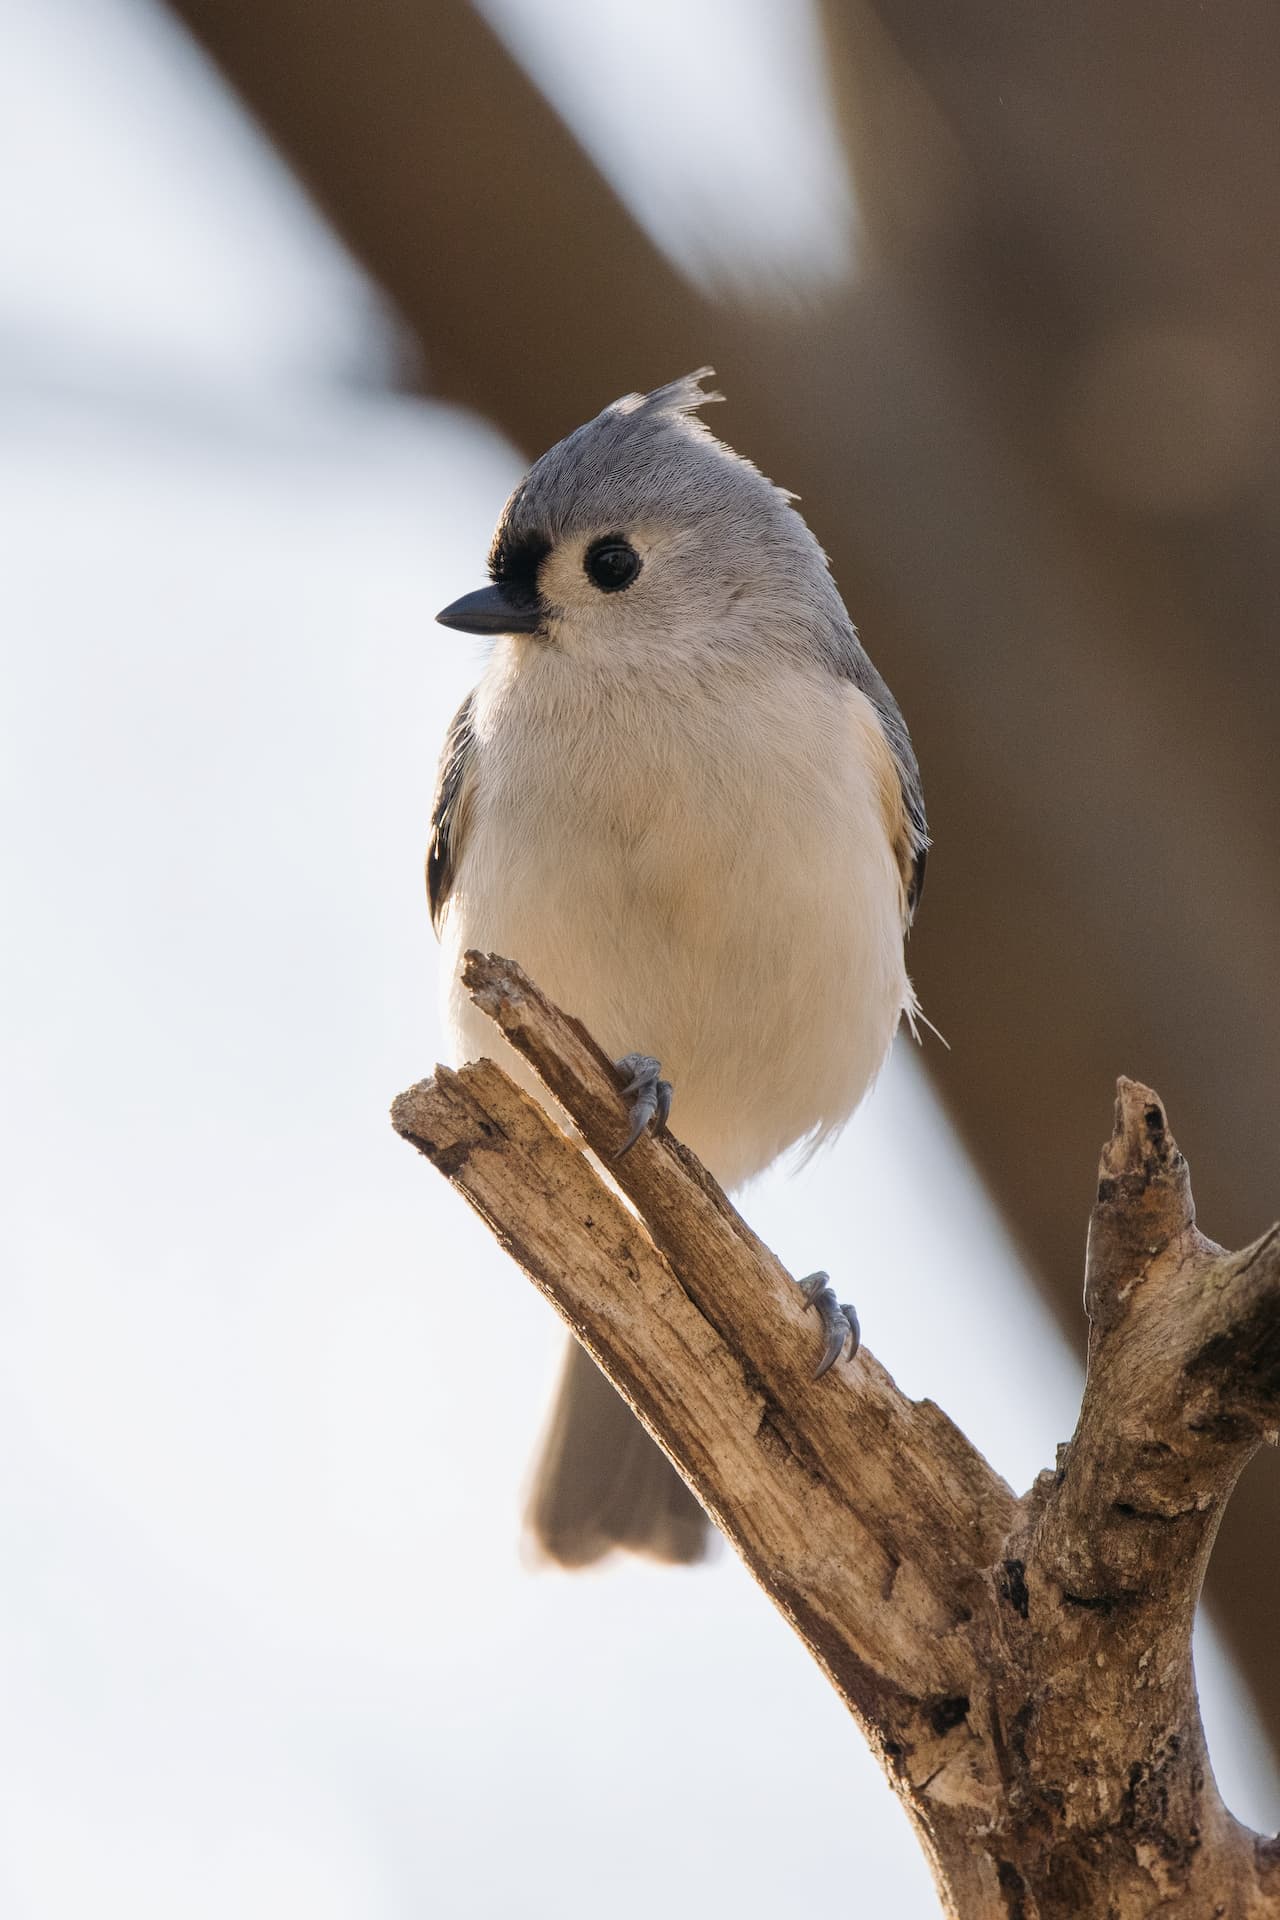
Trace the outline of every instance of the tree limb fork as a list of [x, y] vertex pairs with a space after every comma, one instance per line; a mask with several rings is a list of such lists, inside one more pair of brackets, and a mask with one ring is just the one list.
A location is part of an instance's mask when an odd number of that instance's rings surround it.
[[[1191, 1669], [1192, 1620], [1219, 1518], [1244, 1463], [1280, 1424], [1280, 1228], [1230, 1255], [1197, 1231], [1188, 1173], [1155, 1094], [1121, 1079], [1112, 1136], [1104, 1149], [1086, 1256], [1089, 1368], [1076, 1434], [1020, 1501], [934, 1403], [910, 1401], [868, 1351], [814, 1383], [816, 1325], [797, 1286], [690, 1152], [671, 1136], [643, 1137], [623, 1161], [612, 1159], [626, 1131], [617, 1073], [580, 1023], [558, 1010], [511, 961], [471, 953], [465, 984], [579, 1132], [572, 1139], [490, 1060], [436, 1073], [395, 1100], [392, 1122], [470, 1201], [627, 1399], [824, 1669], [880, 1758], [929, 1856], [945, 1912], [959, 1920], [1253, 1920], [1280, 1915], [1280, 1845], [1247, 1830], [1223, 1807], [1210, 1771]], [[629, 1211], [581, 1148], [585, 1141], [632, 1205]]]

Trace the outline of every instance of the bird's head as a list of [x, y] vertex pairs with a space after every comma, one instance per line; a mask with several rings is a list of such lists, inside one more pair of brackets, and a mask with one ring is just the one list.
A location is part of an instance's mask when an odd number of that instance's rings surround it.
[[467, 633], [520, 636], [586, 662], [658, 666], [673, 654], [705, 656], [755, 645], [801, 644], [815, 619], [846, 620], [820, 548], [785, 493], [719, 440], [697, 419], [697, 409], [721, 396], [702, 390], [707, 368], [645, 395], [625, 395], [544, 454], [516, 488], [501, 517], [489, 555], [490, 585], [455, 602], [436, 618]]

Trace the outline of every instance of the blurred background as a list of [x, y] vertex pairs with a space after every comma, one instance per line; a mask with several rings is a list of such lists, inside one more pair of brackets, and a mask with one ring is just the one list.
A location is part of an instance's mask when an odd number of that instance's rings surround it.
[[[526, 1456], [555, 1371], [559, 1329], [454, 1195], [388, 1129], [388, 1101], [440, 1057], [436, 961], [420, 878], [438, 745], [480, 656], [431, 616], [478, 581], [491, 526], [526, 460], [613, 398], [712, 361], [729, 402], [712, 424], [801, 498], [918, 743], [936, 842], [911, 967], [949, 1051], [905, 1045], [843, 1139], [795, 1180], [770, 1175], [743, 1206], [794, 1271], [831, 1266], [903, 1387], [938, 1399], [1020, 1488], [1071, 1432], [1080, 1382], [1083, 1234], [1117, 1072], [1158, 1086], [1189, 1156], [1205, 1231], [1241, 1245], [1278, 1211], [1280, 699], [1272, 630], [1280, 571], [1279, 21], [1264, 0], [925, 6], [914, 0], [436, 0], [4, 0], [0, 7], [0, 629], [4, 636], [4, 1207], [0, 1211], [0, 1907], [8, 1920], [78, 1915], [351, 1918], [791, 1913], [829, 1904], [926, 1920], [938, 1906], [902, 1814], [817, 1670], [729, 1554], [691, 1573], [621, 1563], [572, 1579], [528, 1568], [517, 1535]], [[1261, 1828], [1279, 1824], [1278, 1475], [1269, 1454], [1241, 1486], [1219, 1543], [1196, 1650], [1213, 1760], [1229, 1804]]]

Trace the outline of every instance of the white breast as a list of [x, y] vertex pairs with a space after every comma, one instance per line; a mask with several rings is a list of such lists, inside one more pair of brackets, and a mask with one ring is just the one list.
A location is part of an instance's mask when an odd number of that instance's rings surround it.
[[660, 686], [619, 669], [595, 673], [553, 651], [501, 643], [476, 694], [475, 751], [453, 893], [445, 920], [446, 1016], [458, 1060], [487, 1054], [515, 1067], [491, 1025], [476, 1012], [457, 979], [462, 952], [472, 946], [513, 957], [615, 1057], [637, 1050], [658, 1056], [676, 1091], [671, 1125], [727, 1187], [752, 1176], [797, 1140], [829, 1133], [850, 1115], [878, 1070], [911, 992], [902, 957], [902, 886], [883, 806], [884, 738], [866, 697], [820, 670], [802, 674], [792, 665], [675, 673]]

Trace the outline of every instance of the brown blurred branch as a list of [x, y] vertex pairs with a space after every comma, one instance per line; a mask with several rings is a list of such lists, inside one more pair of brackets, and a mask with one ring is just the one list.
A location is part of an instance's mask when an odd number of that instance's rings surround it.
[[[1075, 1437], [1021, 1503], [936, 1405], [908, 1400], [869, 1353], [814, 1385], [815, 1328], [797, 1287], [683, 1145], [647, 1136], [613, 1172], [640, 1217], [629, 1214], [576, 1146], [491, 1061], [423, 1081], [395, 1101], [394, 1123], [471, 1201], [645, 1421], [848, 1703], [912, 1816], [949, 1913], [962, 1920], [1135, 1920], [1154, 1911], [1245, 1920], [1280, 1914], [1280, 1851], [1237, 1823], [1220, 1802], [1208, 1763], [1191, 1668], [1191, 1623], [1218, 1521], [1242, 1466], [1280, 1419], [1280, 1228], [1240, 1254], [1227, 1254], [1196, 1230], [1187, 1168], [1151, 1091], [1121, 1080], [1113, 1136], [1104, 1150], [1088, 1248], [1089, 1373]], [[614, 1071], [584, 1029], [547, 1001], [516, 965], [492, 956], [469, 956], [468, 987], [603, 1159], [617, 1146], [622, 1118]]]

